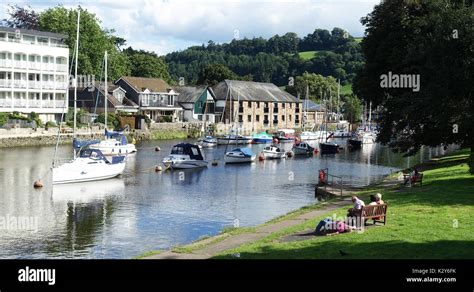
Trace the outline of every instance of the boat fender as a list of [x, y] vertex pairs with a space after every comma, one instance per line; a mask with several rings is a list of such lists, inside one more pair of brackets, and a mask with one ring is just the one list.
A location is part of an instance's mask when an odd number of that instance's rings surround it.
[[264, 161], [265, 159], [265, 157], [263, 153], [260, 153], [259, 158], [258, 156], [259, 161]]
[[279, 140], [276, 138], [274, 138], [273, 141], [273, 143], [279, 143]]
[[162, 166], [156, 166], [155, 171], [158, 172], [162, 171]]
[[218, 166], [218, 161], [217, 160], [213, 160], [211, 164], [213, 166]]
[[159, 152], [161, 150], [159, 146], [158, 145], [155, 149], [156, 152]]
[[314, 150], [315, 155], [316, 153], [317, 155], [319, 151], [316, 147]]
[[42, 188], [44, 185], [42, 181], [40, 180], [36, 180], [38, 181], [35, 181], [33, 186], [34, 186], [35, 189], [40, 188]]

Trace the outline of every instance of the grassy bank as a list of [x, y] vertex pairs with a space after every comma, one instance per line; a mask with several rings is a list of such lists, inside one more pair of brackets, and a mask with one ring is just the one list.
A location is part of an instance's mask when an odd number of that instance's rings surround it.
[[319, 220], [332, 215], [345, 216], [346, 208], [342, 208], [301, 224], [274, 233], [262, 239], [225, 252], [215, 258], [231, 258], [238, 253], [241, 258], [309, 258], [313, 259], [364, 258], [439, 258], [443, 259], [460, 258], [474, 258], [474, 190], [474, 176], [469, 174], [467, 163], [469, 152], [466, 150], [457, 152], [446, 157], [435, 160], [425, 165], [423, 187], [385, 189], [375, 186], [358, 193], [367, 203], [369, 195], [378, 192], [383, 193], [383, 199], [389, 204], [387, 225], [367, 229], [362, 233], [352, 233], [326, 237], [311, 237], [307, 240], [287, 242], [281, 241], [282, 237], [306, 230], [312, 230]]
[[153, 140], [157, 140], [176, 139], [186, 139], [187, 137], [187, 133], [186, 131], [176, 130], [153, 130], [151, 133], [151, 139]]

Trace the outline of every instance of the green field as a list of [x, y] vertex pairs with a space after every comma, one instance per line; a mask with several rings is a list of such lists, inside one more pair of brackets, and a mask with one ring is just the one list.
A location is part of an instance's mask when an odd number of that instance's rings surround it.
[[282, 237], [304, 231], [312, 230], [318, 221], [335, 213], [339, 216], [344, 216], [347, 208], [341, 208], [314, 220], [310, 220], [302, 224], [282, 230], [262, 239], [225, 252], [216, 258], [236, 258], [231, 255], [239, 254], [241, 259], [255, 258], [316, 259], [460, 259], [474, 259], [474, 192], [474, 176], [469, 174], [466, 162], [469, 154], [467, 149], [425, 165], [423, 187], [384, 189], [380, 187], [373, 187], [358, 194], [367, 202], [369, 194], [381, 192], [385, 201], [389, 204], [386, 226], [367, 228], [361, 233], [355, 232], [333, 236], [311, 237], [306, 240], [285, 242], [279, 241]]
[[363, 38], [361, 37], [357, 37], [355, 38], [354, 38], [357, 43], [361, 43], [361, 42]]
[[304, 60], [309, 60], [315, 57], [317, 53], [317, 51], [306, 51], [302, 52], [299, 52], [299, 56]]

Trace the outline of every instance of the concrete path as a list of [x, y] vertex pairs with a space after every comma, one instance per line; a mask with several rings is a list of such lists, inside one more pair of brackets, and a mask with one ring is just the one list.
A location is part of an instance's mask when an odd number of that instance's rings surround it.
[[167, 251], [159, 254], [143, 258], [146, 259], [207, 259], [227, 250], [233, 249], [242, 245], [256, 241], [268, 236], [271, 234], [290, 227], [303, 223], [308, 220], [318, 217], [338, 208], [351, 205], [350, 197], [347, 197], [340, 201], [333, 202], [323, 208], [307, 212], [292, 218], [283, 220], [278, 222], [257, 227], [255, 231], [251, 232], [228, 236], [224, 235], [220, 235], [200, 241], [198, 244], [204, 246], [195, 250], [191, 253], [179, 253], [171, 251]]

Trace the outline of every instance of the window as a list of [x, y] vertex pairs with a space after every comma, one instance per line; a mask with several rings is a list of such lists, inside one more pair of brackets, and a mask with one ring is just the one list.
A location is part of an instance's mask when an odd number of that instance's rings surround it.
[[239, 115], [238, 118], [239, 123], [242, 123], [243, 121], [243, 116], [241, 115]]
[[250, 115], [247, 116], [247, 121], [250, 122], [252, 121], [252, 116]]
[[23, 36], [23, 41], [27, 43], [34, 44], [35, 42], [35, 38], [34, 36], [24, 35]]
[[247, 103], [248, 104], [248, 108], [252, 108], [252, 104], [249, 100]]
[[260, 102], [256, 102], [256, 108], [260, 108]]
[[239, 101], [239, 107], [243, 107], [243, 101]]
[[273, 123], [278, 123], [278, 115], [274, 115], [273, 118]]
[[292, 117], [293, 116], [289, 115], [288, 119], [291, 123], [292, 118]]
[[172, 95], [168, 95], [168, 106], [173, 106], [174, 104], [174, 96]]
[[259, 122], [260, 120], [260, 115], [256, 115], [256, 121]]
[[285, 115], [282, 115], [281, 118], [282, 121], [285, 121]]

